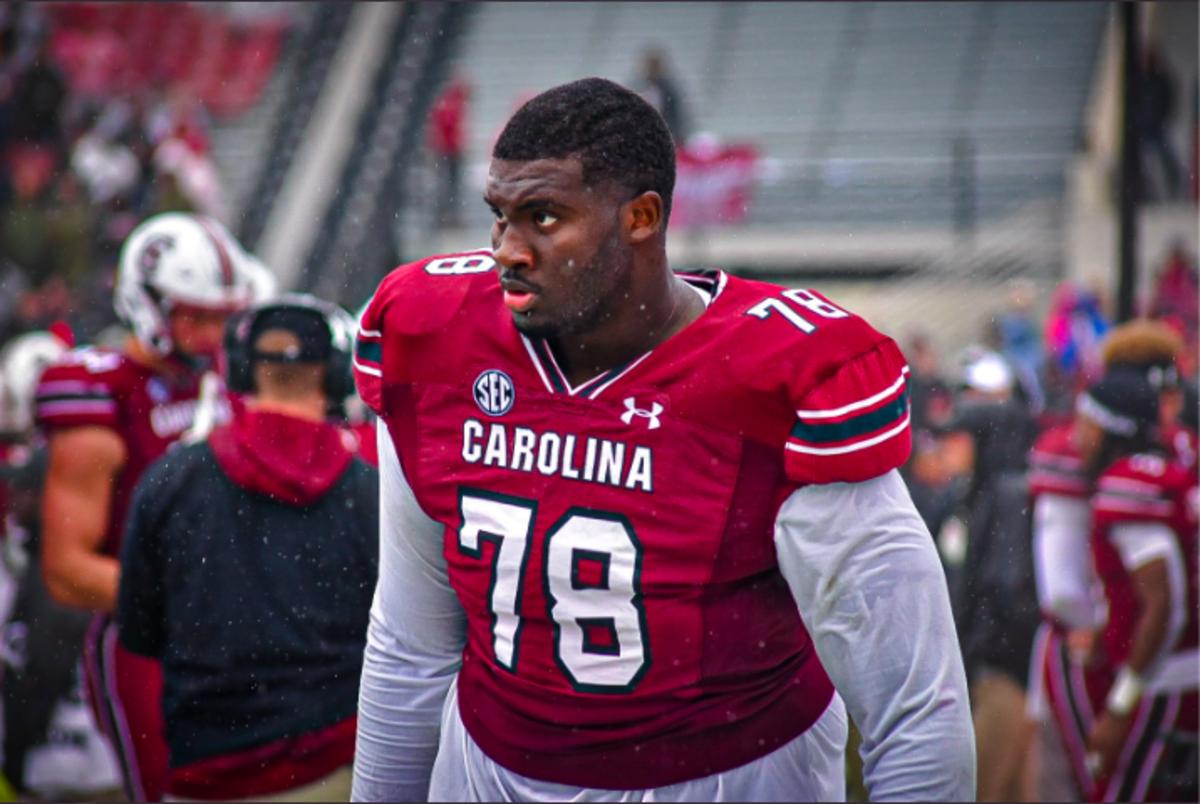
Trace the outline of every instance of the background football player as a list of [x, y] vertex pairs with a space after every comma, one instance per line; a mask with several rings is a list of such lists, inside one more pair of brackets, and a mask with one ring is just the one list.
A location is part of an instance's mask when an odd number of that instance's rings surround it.
[[161, 679], [157, 662], [128, 653], [118, 643], [110, 616], [117, 599], [119, 542], [132, 488], [144, 469], [193, 424], [202, 375], [210, 369], [220, 348], [226, 317], [272, 287], [261, 264], [244, 252], [222, 225], [210, 218], [170, 212], [146, 220], [131, 233], [122, 247], [113, 304], [133, 333], [122, 350], [75, 349], [44, 373], [37, 392], [37, 419], [48, 436], [49, 464], [43, 503], [44, 573], [49, 590], [60, 602], [96, 612], [84, 649], [90, 691], [101, 726], [117, 750], [129, 795], [135, 800], [156, 800], [161, 796], [166, 759], [159, 706]]
[[[1092, 657], [1093, 676], [1105, 675], [1105, 683], [1088, 685], [1091, 699], [1085, 702], [1081, 727], [1086, 731], [1086, 763], [1093, 776], [1092, 801], [1193, 800], [1196, 794], [1195, 763], [1198, 708], [1196, 664], [1198, 646], [1196, 477], [1171, 460], [1158, 441], [1159, 392], [1140, 371], [1117, 366], [1079, 398], [1074, 437], [1093, 482], [1091, 502], [1093, 562], [1104, 591], [1108, 615]], [[1180, 777], [1170, 771], [1184, 769]]]

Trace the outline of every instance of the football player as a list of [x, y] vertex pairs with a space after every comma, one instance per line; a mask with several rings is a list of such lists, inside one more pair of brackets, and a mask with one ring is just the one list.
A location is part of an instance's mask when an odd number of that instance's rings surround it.
[[[1073, 439], [1073, 423], [1050, 429], [1040, 437], [1030, 455], [1030, 488], [1033, 501], [1033, 529], [1036, 577], [1044, 622], [1039, 631], [1031, 672], [1030, 713], [1043, 721], [1048, 710], [1071, 763], [1074, 780], [1082, 796], [1093, 787], [1093, 778], [1084, 761], [1082, 724], [1091, 716], [1085, 714], [1087, 698], [1102, 692], [1108, 676], [1088, 666], [1095, 633], [1104, 625], [1107, 615], [1105, 598], [1094, 568], [1088, 540], [1092, 531], [1089, 499], [1092, 487]], [[1115, 327], [1104, 341], [1102, 355], [1106, 370], [1126, 368], [1142, 373], [1159, 392], [1157, 442], [1171, 460], [1186, 471], [1195, 466], [1196, 433], [1178, 423], [1181, 395], [1175, 362], [1184, 344], [1171, 328], [1157, 321], [1140, 319]]]
[[157, 662], [126, 652], [118, 643], [111, 615], [116, 603], [119, 576], [118, 547], [131, 492], [142, 471], [190, 427], [195, 416], [201, 377], [210, 367], [220, 347], [226, 317], [272, 287], [261, 264], [243, 251], [223, 225], [209, 218], [181, 213], [164, 213], [141, 223], [123, 243], [114, 293], [115, 310], [133, 332], [124, 349], [115, 351], [86, 347], [72, 351], [44, 373], [37, 389], [37, 419], [49, 438], [49, 466], [43, 499], [44, 571], [48, 589], [62, 603], [97, 612], [85, 644], [85, 664], [91, 696], [101, 726], [118, 752], [129, 797], [137, 801], [160, 799], [167, 758], [160, 711], [161, 677]]
[[974, 750], [965, 679], [945, 582], [931, 538], [896, 470], [910, 450], [907, 365], [894, 342], [820, 294], [739, 279], [717, 270], [675, 275], [667, 264], [665, 240], [676, 164], [670, 135], [659, 114], [633, 92], [597, 77], [556, 87], [530, 100], [510, 119], [495, 146], [484, 198], [495, 214], [491, 249], [431, 258], [400, 267], [383, 280], [361, 321], [355, 364], [361, 396], [379, 416], [382, 513], [380, 571], [360, 692], [354, 800], [533, 800], [537, 799], [834, 800], [843, 798], [847, 711], [860, 729], [867, 787], [876, 799], [972, 799], [974, 792]]
[[[1088, 498], [1090, 487], [1083, 460], [1072, 439], [1073, 423], [1054, 426], [1041, 435], [1030, 453], [1028, 478], [1032, 511], [1032, 542], [1038, 600], [1042, 615], [1031, 662], [1027, 708], [1030, 718], [1042, 724], [1043, 756], [1041, 783], [1044, 793], [1053, 788], [1058, 794], [1049, 798], [1072, 798], [1087, 794], [1092, 782], [1082, 749], [1084, 737], [1076, 728], [1085, 696], [1079, 692], [1089, 685], [1088, 663], [1095, 632], [1103, 625], [1106, 615], [1102, 591], [1093, 567], [1089, 543], [1091, 520]], [[1070, 772], [1061, 768], [1069, 762]], [[1103, 684], [1102, 678], [1090, 683]]]
[[[1074, 437], [1091, 478], [1092, 554], [1109, 612], [1099, 637], [1092, 675], [1105, 677], [1083, 704], [1082, 728], [1086, 731], [1086, 763], [1093, 776], [1092, 801], [1194, 800], [1196, 794], [1195, 761], [1198, 703], [1197, 554], [1196, 478], [1171, 460], [1157, 442], [1158, 392], [1140, 371], [1120, 367], [1111, 370], [1079, 400]], [[1171, 775], [1176, 769], [1185, 769], [1182, 776]]]

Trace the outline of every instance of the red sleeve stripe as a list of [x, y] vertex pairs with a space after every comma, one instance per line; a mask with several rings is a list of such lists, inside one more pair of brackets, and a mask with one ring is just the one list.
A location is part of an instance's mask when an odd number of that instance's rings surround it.
[[111, 392], [108, 386], [100, 383], [94, 383], [81, 380], [48, 380], [38, 384], [36, 391], [37, 397], [58, 397], [81, 396], [89, 398], [96, 398], [100, 397], [111, 398]]
[[1099, 490], [1111, 490], [1135, 495], [1148, 496], [1159, 498], [1163, 496], [1163, 490], [1159, 485], [1131, 478], [1117, 477], [1102, 477], [1098, 484]]
[[881, 405], [900, 395], [905, 388], [910, 368], [906, 365], [901, 368], [900, 376], [886, 389], [863, 399], [842, 406], [834, 409], [822, 410], [796, 410], [797, 417], [802, 420], [825, 420], [847, 418], [859, 411]]
[[1102, 493], [1096, 495], [1093, 499], [1096, 514], [1102, 512], [1144, 514], [1158, 518], [1170, 516], [1173, 511], [1173, 507], [1170, 501], [1162, 500], [1157, 501]]
[[114, 414], [116, 410], [116, 403], [111, 400], [63, 399], [61, 400], [42, 402], [37, 405], [38, 416], [45, 419], [54, 416], [79, 415], [101, 415]]
[[1076, 473], [1062, 472], [1044, 468], [1035, 468], [1029, 472], [1028, 481], [1032, 493], [1058, 493], [1073, 496], [1086, 496], [1089, 490], [1086, 477]]
[[1083, 462], [1081, 458], [1077, 457], [1034, 450], [1030, 455], [1030, 461], [1031, 465], [1044, 465], [1055, 466], [1070, 470], [1082, 470]]

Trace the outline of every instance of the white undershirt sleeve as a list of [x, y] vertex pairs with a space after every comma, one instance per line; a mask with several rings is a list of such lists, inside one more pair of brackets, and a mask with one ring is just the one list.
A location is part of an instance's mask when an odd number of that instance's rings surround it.
[[1096, 594], [1098, 586], [1091, 557], [1090, 538], [1090, 508], [1087, 500], [1056, 494], [1041, 494], [1035, 500], [1033, 516], [1033, 541], [1035, 573], [1040, 608], [1071, 628], [1093, 628], [1101, 624], [1098, 620], [1100, 603]]
[[380, 545], [379, 578], [372, 607], [360, 687], [352, 801], [423, 801], [427, 797], [430, 774], [437, 751], [441, 713], [446, 694], [460, 666], [466, 635], [465, 615], [450, 584], [442, 550], [443, 528], [421, 510], [405, 477], [386, 427], [377, 427], [380, 465]]
[[1146, 670], [1146, 675], [1151, 675], [1157, 668], [1159, 663], [1177, 644], [1186, 624], [1187, 614], [1187, 595], [1186, 566], [1178, 540], [1170, 527], [1160, 522], [1136, 522], [1131, 521], [1114, 524], [1109, 531], [1109, 538], [1116, 549], [1127, 572], [1132, 573], [1146, 564], [1158, 560], [1165, 561], [1171, 605], [1167, 632], [1157, 654]]
[[1127, 571], [1132, 572], [1151, 561], [1158, 559], [1170, 560], [1175, 559], [1179, 551], [1174, 534], [1167, 525], [1156, 522], [1122, 522], [1112, 526], [1109, 533], [1110, 539], [1120, 555], [1123, 565]]
[[807, 486], [794, 492], [781, 507], [774, 534], [780, 565], [822, 662], [861, 733], [865, 781], [871, 800], [974, 800], [975, 790], [975, 746], [965, 674], [951, 611], [946, 580], [931, 537], [896, 470], [868, 481]]

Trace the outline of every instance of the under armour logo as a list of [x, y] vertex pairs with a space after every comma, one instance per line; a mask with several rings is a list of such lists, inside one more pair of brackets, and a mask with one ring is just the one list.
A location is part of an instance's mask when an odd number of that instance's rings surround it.
[[626, 424], [630, 424], [634, 417], [643, 417], [649, 420], [647, 424], [649, 430], [660, 428], [661, 423], [658, 417], [663, 411], [663, 406], [657, 402], [652, 402], [649, 410], [637, 408], [634, 396], [623, 399], [626, 410], [621, 416], [621, 420]]

